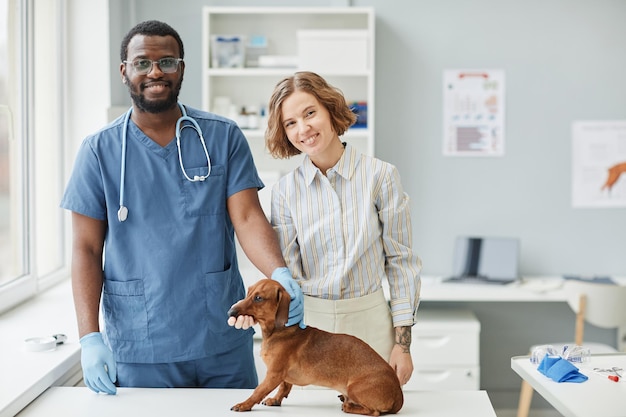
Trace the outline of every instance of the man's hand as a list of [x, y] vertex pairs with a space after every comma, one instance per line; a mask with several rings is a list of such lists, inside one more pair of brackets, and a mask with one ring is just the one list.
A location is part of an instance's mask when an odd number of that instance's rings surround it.
[[237, 329], [241, 329], [245, 330], [255, 325], [256, 323], [253, 317], [249, 316], [240, 316], [236, 317], [229, 317], [228, 320], [228, 325], [233, 326]]
[[103, 392], [112, 395], [116, 395], [116, 388], [115, 384], [116, 378], [116, 362], [110, 349], [104, 344], [101, 332], [93, 332], [83, 336], [80, 340], [81, 348], [81, 362], [84, 382], [86, 386], [96, 393]]

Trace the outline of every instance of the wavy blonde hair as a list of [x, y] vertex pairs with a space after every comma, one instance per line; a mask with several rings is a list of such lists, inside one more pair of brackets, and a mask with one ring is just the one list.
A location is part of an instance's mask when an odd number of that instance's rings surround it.
[[283, 159], [302, 153], [288, 140], [282, 121], [282, 105], [285, 99], [298, 90], [313, 95], [330, 114], [332, 127], [338, 136], [342, 136], [348, 128], [356, 122], [357, 116], [349, 107], [341, 90], [328, 84], [325, 79], [314, 72], [297, 72], [293, 75], [282, 80], [276, 85], [270, 99], [268, 107], [268, 122], [265, 134], [266, 147], [272, 156]]

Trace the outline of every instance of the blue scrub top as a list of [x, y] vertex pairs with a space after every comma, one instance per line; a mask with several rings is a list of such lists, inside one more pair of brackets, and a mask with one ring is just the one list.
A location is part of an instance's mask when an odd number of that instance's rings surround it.
[[[82, 142], [61, 204], [63, 208], [106, 222], [103, 300], [104, 334], [118, 362], [156, 363], [192, 360], [228, 350], [229, 346], [242, 338], [252, 338], [253, 330], [236, 330], [227, 324], [227, 310], [246, 294], [237, 263], [234, 230], [226, 208], [226, 198], [244, 189], [263, 187], [254, 164], [248, 143], [241, 131], [234, 122], [216, 115], [186, 107], [188, 115], [196, 120], [203, 133], [212, 164], [210, 176], [204, 181], [190, 182], [185, 178], [179, 164], [175, 137], [167, 146], [162, 147], [150, 139], [130, 120], [128, 124], [124, 202], [129, 211], [126, 222], [118, 222], [122, 130], [125, 126], [123, 116]], [[189, 177], [206, 174], [207, 163], [203, 148], [193, 128], [183, 128], [181, 139], [184, 166]]]

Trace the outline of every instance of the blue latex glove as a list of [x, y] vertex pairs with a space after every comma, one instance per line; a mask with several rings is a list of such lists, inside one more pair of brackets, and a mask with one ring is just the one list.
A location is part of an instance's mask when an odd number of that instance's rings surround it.
[[559, 357], [555, 357], [546, 355], [538, 366], [538, 371], [557, 382], [571, 382], [578, 383], [586, 381], [588, 377], [580, 372], [577, 367], [566, 360]]
[[273, 271], [271, 278], [281, 284], [289, 294], [291, 299], [289, 311], [289, 318], [286, 324], [286, 326], [297, 324], [303, 329], [306, 327], [303, 320], [304, 312], [304, 302], [302, 290], [298, 284], [293, 278], [288, 268], [286, 267], [280, 267]]
[[81, 348], [81, 362], [84, 382], [86, 386], [96, 393], [103, 392], [112, 395], [116, 395], [116, 387], [114, 383], [116, 380], [116, 362], [111, 351], [104, 343], [101, 332], [93, 332], [83, 336], [80, 340]]

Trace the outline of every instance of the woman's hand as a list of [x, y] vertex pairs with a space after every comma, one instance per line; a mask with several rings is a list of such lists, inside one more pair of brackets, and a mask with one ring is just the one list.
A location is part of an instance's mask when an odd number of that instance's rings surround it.
[[412, 358], [410, 352], [402, 346], [398, 344], [394, 344], [391, 354], [390, 360], [390, 364], [395, 371], [397, 375], [401, 385], [405, 385], [411, 377], [413, 370], [413, 365]]

